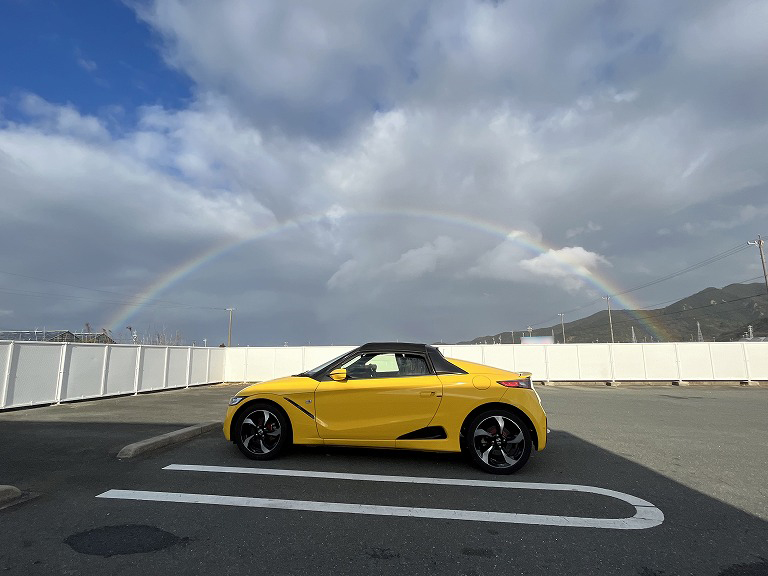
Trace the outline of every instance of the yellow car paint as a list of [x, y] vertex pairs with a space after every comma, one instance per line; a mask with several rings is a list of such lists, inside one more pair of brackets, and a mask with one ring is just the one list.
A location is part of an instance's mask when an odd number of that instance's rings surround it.
[[[490, 404], [505, 404], [526, 417], [531, 425], [537, 451], [544, 450], [547, 439], [546, 416], [534, 389], [499, 386], [498, 381], [521, 379], [531, 374], [512, 372], [461, 360], [446, 359], [469, 373], [406, 377], [319, 382], [307, 376], [287, 377], [250, 385], [236, 394], [244, 400], [233, 406], [229, 406], [223, 427], [226, 440], [232, 440], [231, 431], [241, 410], [250, 403], [258, 400], [273, 402], [281, 407], [290, 418], [293, 444], [317, 444], [398, 448], [419, 450], [460, 452], [460, 432], [471, 412]], [[447, 438], [397, 440], [405, 433], [428, 426], [439, 426], [445, 430]]]

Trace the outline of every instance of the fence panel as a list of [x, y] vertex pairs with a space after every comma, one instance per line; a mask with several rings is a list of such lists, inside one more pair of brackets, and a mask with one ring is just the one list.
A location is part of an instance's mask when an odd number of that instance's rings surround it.
[[546, 351], [549, 370], [549, 380], [560, 381], [579, 380], [579, 352], [578, 345], [571, 344], [557, 345], [548, 346]]
[[712, 346], [712, 362], [715, 379], [744, 381], [748, 379], [747, 368], [745, 361], [745, 351], [743, 343], [733, 342], [735, 343], [717, 343], [717, 346]]
[[208, 382], [222, 382], [226, 381], [225, 376], [225, 364], [227, 356], [225, 348], [215, 348], [209, 349], [210, 355], [210, 360]]
[[166, 365], [166, 348], [143, 346], [143, 358], [139, 382], [139, 392], [162, 389], [164, 386]]
[[301, 347], [283, 347], [275, 349], [275, 372], [276, 376], [286, 376], [296, 374], [302, 372], [303, 368], [303, 352]]
[[505, 345], [486, 346], [483, 355], [485, 361], [484, 364], [504, 370], [514, 371], [517, 369], [515, 365], [515, 346], [503, 344]]
[[[768, 342], [743, 342], [744, 349], [747, 359], [749, 370], [749, 376], [751, 380], [768, 380]], [[3, 362], [0, 362], [1, 367]]]
[[646, 372], [644, 358], [644, 344], [613, 344], [613, 350], [614, 372], [613, 376], [615, 380], [634, 381], [643, 381], [646, 377]]
[[579, 365], [578, 380], [604, 382], [611, 380], [614, 377], [611, 369], [611, 344], [597, 344], [580, 345], [578, 350], [579, 358]]
[[647, 375], [647, 379], [653, 381], [674, 381], [678, 379], [678, 366], [675, 348], [675, 344], [655, 343], [653, 344], [641, 344], [644, 348]]
[[315, 368], [353, 349], [353, 346], [314, 346], [304, 348], [303, 357], [303, 362], [302, 371]]
[[547, 360], [543, 346], [527, 345], [517, 345], [514, 352], [514, 362], [515, 370], [532, 373], [532, 380], [537, 381], [546, 381], [548, 373]]
[[484, 362], [484, 355], [483, 350], [484, 346], [480, 345], [456, 345], [450, 347], [450, 356], [457, 359], [471, 362], [482, 363]]
[[11, 372], [6, 393], [6, 408], [13, 407], [52, 403], [56, 402], [56, 395], [59, 373], [59, 368], [63, 344], [31, 343], [18, 344], [14, 346], [11, 362]]
[[681, 378], [684, 380], [712, 380], [714, 376], [713, 366], [711, 361], [710, 344], [705, 342], [695, 342], [693, 343], [681, 343], [677, 345], [678, 357], [680, 364]]
[[187, 372], [189, 348], [169, 347], [168, 368], [168, 375], [167, 388], [173, 388], [183, 387], [187, 386]]
[[9, 341], [7, 342], [0, 342], [0, 409], [5, 408], [8, 379], [10, 376], [10, 370], [11, 352], [13, 348], [13, 343]]
[[110, 355], [105, 388], [105, 395], [112, 395], [130, 393], [134, 392], [134, 384], [137, 354], [137, 348], [133, 346], [112, 345], [110, 351]]
[[190, 384], [194, 385], [208, 383], [208, 349], [204, 348], [192, 348], [192, 363], [190, 373]]
[[67, 377], [63, 380], [60, 401], [98, 397], [101, 395], [101, 381], [104, 359], [104, 346], [96, 344], [70, 344], [70, 356]]
[[249, 348], [224, 348], [225, 356], [224, 366], [225, 372], [225, 380], [228, 382], [246, 382], [246, 370], [248, 363], [248, 358]]

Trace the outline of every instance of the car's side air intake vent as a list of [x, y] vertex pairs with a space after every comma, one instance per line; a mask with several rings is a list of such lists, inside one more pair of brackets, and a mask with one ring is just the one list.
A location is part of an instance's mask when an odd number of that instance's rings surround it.
[[439, 426], [431, 426], [419, 429], [400, 436], [397, 440], [423, 440], [446, 439], [447, 435], [443, 427]]

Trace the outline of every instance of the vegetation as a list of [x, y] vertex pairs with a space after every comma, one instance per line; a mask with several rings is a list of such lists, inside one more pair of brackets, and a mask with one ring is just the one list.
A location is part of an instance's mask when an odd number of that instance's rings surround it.
[[[698, 340], [698, 328], [700, 324], [703, 341], [734, 341], [743, 337], [751, 324], [754, 337], [768, 336], [768, 297], [764, 283], [752, 284], [733, 284], [720, 289], [708, 288], [663, 308], [650, 310], [611, 310], [615, 342], [631, 342], [633, 328], [636, 342], [667, 341], [687, 342]], [[564, 323], [567, 343], [611, 342], [608, 312], [604, 310], [590, 316]], [[503, 332], [495, 335], [483, 336], [458, 344], [503, 343], [512, 343], [512, 332]], [[558, 323], [551, 326], [532, 330], [532, 336], [555, 336], [556, 342], [562, 342], [562, 326]], [[521, 336], [529, 334], [518, 331], [514, 333], [514, 342], [519, 344]]]

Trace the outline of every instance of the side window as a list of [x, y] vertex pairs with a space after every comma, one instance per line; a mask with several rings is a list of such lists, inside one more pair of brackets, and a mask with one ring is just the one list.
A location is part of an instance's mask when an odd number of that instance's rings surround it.
[[427, 375], [431, 373], [425, 358], [417, 354], [393, 353], [369, 353], [356, 356], [339, 367], [346, 369], [349, 380], [376, 378], [392, 378]]
[[423, 356], [415, 354], [396, 354], [400, 377], [401, 376], [418, 376], [429, 375], [430, 371], [426, 360]]

